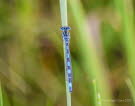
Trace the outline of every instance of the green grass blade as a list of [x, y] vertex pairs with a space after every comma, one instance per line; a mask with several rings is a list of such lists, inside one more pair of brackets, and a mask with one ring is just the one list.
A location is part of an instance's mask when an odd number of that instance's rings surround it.
[[128, 79], [127, 78], [126, 83], [129, 89], [133, 99], [134, 105], [135, 106], [135, 100], [134, 102], [135, 98], [135, 91], [132, 83], [130, 79]]
[[95, 106], [102, 106], [102, 102], [101, 98], [97, 85], [97, 81], [95, 80], [93, 80], [94, 93], [95, 99], [94, 98], [95, 102]]
[[[102, 98], [107, 99], [111, 99], [111, 94], [107, 80], [104, 76], [106, 74], [104, 70], [103, 65], [98, 54], [97, 53], [93, 43], [92, 39], [88, 33], [87, 29], [86, 31], [85, 19], [85, 15], [81, 4], [79, 0], [69, 0], [70, 8], [71, 8], [71, 12], [73, 16], [72, 18], [75, 22], [76, 31], [76, 35], [78, 38], [79, 39], [78, 44], [82, 59], [82, 63], [86, 72], [89, 77], [89, 80], [94, 79], [98, 80], [97, 81], [98, 88]], [[112, 103], [107, 102], [102, 105], [104, 106], [112, 106]]]
[[61, 16], [62, 26], [68, 26], [68, 22], [67, 11], [67, 0], [60, 0], [60, 4]]
[[0, 106], [3, 106], [3, 96], [1, 82], [0, 85]]
[[[68, 22], [67, 11], [67, 0], [60, 0], [60, 6], [61, 14], [61, 18], [62, 26], [68, 26]], [[66, 90], [67, 102], [67, 106], [71, 106], [71, 93], [69, 92], [68, 85], [67, 77], [66, 72], [67, 74], [66, 70], [66, 66], [65, 68], [65, 76]], [[65, 55], [65, 51], [66, 52], [64, 48], [64, 55]], [[65, 59], [64, 61], [66, 61]], [[65, 56], [64, 56], [64, 57], [65, 57]]]

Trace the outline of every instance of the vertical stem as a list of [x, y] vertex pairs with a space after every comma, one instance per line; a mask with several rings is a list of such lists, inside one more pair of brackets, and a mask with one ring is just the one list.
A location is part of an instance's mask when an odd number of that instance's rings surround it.
[[0, 106], [3, 106], [3, 98], [2, 91], [1, 82], [0, 84]]
[[[67, 0], [60, 0], [60, 6], [61, 14], [61, 18], [62, 26], [68, 26], [68, 22], [67, 13]], [[67, 106], [71, 106], [71, 93], [69, 91], [68, 84], [68, 80], [67, 76], [66, 72], [67, 74], [66, 69], [66, 45], [64, 45], [64, 55], [65, 59], [64, 57], [65, 61], [64, 59], [65, 63], [65, 76], [66, 90], [67, 104]], [[65, 43], [64, 41], [63, 43]]]
[[94, 93], [95, 98], [94, 96], [95, 104], [95, 106], [102, 106], [102, 102], [100, 93], [99, 93], [97, 85], [97, 81], [95, 80], [93, 80]]
[[135, 98], [135, 93], [133, 85], [130, 79], [126, 79], [126, 83], [131, 93], [133, 100], [134, 106], [135, 106], [135, 100], [134, 102]]
[[98, 94], [97, 89], [96, 80], [93, 80], [94, 93], [94, 100], [95, 106], [98, 106], [97, 103], [98, 105], [97, 100], [97, 96]]
[[68, 22], [67, 13], [67, 0], [60, 0], [60, 4], [61, 16], [62, 26], [68, 26]]
[[101, 97], [100, 93], [98, 93], [97, 97], [98, 95], [98, 101], [97, 99], [98, 103], [97, 101], [97, 106], [102, 106]]
[[[68, 81], [66, 69], [66, 45], [64, 44], [64, 57], [65, 61], [64, 59], [65, 63], [65, 77], [66, 89], [67, 102], [67, 106], [71, 106], [71, 93], [69, 92]], [[62, 42], [64, 43], [66, 42]]]
[[64, 54], [65, 68], [65, 76], [66, 90], [67, 102], [67, 106], [71, 106], [71, 93], [69, 92], [68, 81], [66, 67], [66, 45], [64, 40], [63, 44], [64, 42]]

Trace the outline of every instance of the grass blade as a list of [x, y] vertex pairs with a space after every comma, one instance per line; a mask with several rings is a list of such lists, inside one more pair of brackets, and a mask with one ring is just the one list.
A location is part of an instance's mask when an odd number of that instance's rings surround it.
[[133, 85], [130, 79], [128, 79], [127, 78], [126, 83], [129, 89], [133, 99], [134, 105], [135, 106], [135, 100], [134, 102], [135, 98], [135, 93]]
[[3, 96], [1, 82], [0, 85], [0, 106], [3, 106]]
[[60, 4], [61, 16], [62, 26], [68, 26], [68, 22], [67, 11], [67, 0], [60, 0]]
[[[111, 99], [111, 94], [109, 86], [106, 78], [104, 77], [106, 73], [105, 72], [103, 66], [103, 65], [98, 54], [97, 53], [95, 47], [94, 49], [94, 44], [88, 33], [87, 29], [86, 31], [85, 19], [85, 15], [81, 4], [79, 0], [69, 0], [70, 8], [71, 8], [71, 12], [73, 16], [72, 20], [73, 19], [75, 21], [76, 25], [75, 27], [76, 27], [77, 36], [79, 39], [79, 41], [77, 42], [80, 49], [79, 48], [81, 54], [83, 65], [86, 72], [89, 77], [89, 81], [90, 80], [96, 79], [97, 81], [98, 88], [102, 98], [107, 99]], [[104, 106], [112, 106], [112, 103], [107, 102], [102, 105]]]
[[[61, 16], [62, 26], [68, 26], [68, 21], [67, 18], [68, 20], [67, 15], [67, 0], [60, 0], [60, 4]], [[71, 106], [71, 93], [69, 92], [68, 83], [67, 77], [66, 72], [67, 74], [66, 69], [66, 65], [65, 67], [65, 75], [66, 89], [67, 102], [67, 106]], [[66, 52], [64, 48], [64, 55], [65, 55]], [[65, 62], [66, 64], [66, 60], [64, 60]], [[64, 58], [65, 57], [67, 56], [64, 56]], [[65, 58], [65, 59], [66, 59], [67, 58]]]

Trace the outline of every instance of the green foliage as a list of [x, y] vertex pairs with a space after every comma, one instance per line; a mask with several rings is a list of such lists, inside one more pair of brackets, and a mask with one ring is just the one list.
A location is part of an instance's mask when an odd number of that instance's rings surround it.
[[[66, 98], [65, 87], [63, 51], [61, 35], [59, 29], [61, 25], [59, 1], [49, 0], [1, 0], [0, 3], [0, 78], [2, 85], [0, 88], [0, 106], [58, 106], [56, 105], [66, 106]], [[113, 0], [115, 1], [107, 0], [68, 0], [68, 10], [69, 26], [71, 26], [71, 52], [73, 68], [73, 82], [72, 105], [75, 106], [109, 106], [116, 105], [123, 106], [123, 104], [127, 106], [134, 105], [130, 102], [118, 103], [106, 102], [107, 100], [130, 99], [135, 98], [134, 86], [135, 88], [135, 67], [134, 28], [134, 14], [135, 10], [133, 0]]]

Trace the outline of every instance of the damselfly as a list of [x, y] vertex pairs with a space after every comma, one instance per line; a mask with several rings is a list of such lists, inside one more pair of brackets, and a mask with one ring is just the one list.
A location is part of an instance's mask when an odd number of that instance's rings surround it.
[[66, 84], [68, 84], [69, 92], [72, 92], [72, 66], [71, 61], [70, 50], [69, 46], [70, 42], [70, 32], [69, 34], [70, 27], [61, 27], [62, 32], [63, 30], [62, 35], [64, 47], [65, 61], [65, 68], [66, 72], [65, 70], [66, 74], [65, 72], [66, 76], [66, 79], [68, 83]]

